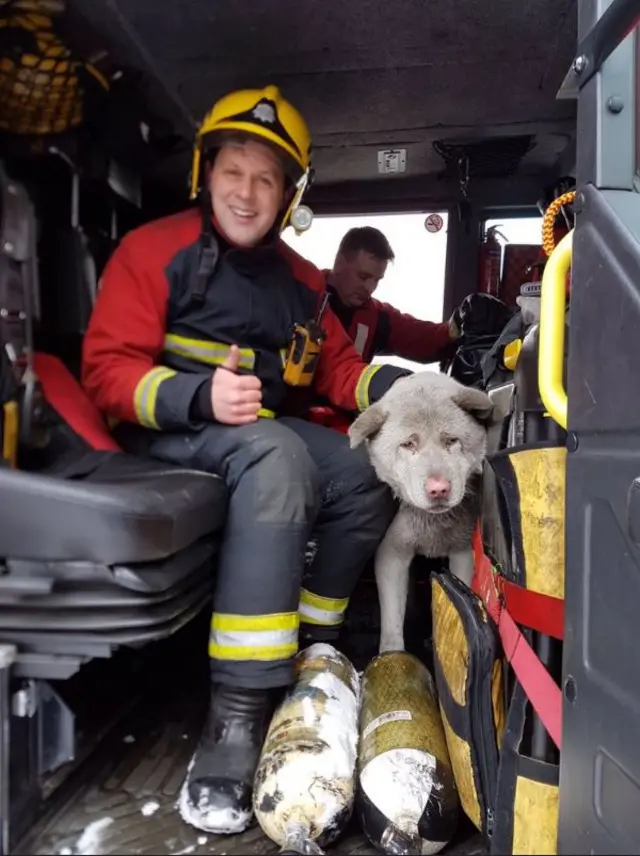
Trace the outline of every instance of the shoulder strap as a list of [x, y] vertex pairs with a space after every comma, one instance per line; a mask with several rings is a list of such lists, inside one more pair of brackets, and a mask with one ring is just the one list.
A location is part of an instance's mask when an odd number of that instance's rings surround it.
[[198, 267], [191, 297], [195, 303], [202, 304], [204, 300], [209, 280], [217, 265], [220, 252], [218, 242], [214, 232], [210, 214], [211, 208], [210, 195], [207, 191], [202, 194], [201, 217], [202, 224], [199, 245], [199, 256]]

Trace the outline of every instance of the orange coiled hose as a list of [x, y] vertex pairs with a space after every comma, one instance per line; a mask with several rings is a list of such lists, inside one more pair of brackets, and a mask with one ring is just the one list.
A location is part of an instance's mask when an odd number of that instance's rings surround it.
[[548, 207], [543, 217], [542, 232], [542, 244], [545, 255], [550, 256], [555, 248], [554, 231], [554, 227], [557, 215], [563, 206], [571, 203], [575, 200], [576, 192], [575, 190], [563, 194], [553, 201]]

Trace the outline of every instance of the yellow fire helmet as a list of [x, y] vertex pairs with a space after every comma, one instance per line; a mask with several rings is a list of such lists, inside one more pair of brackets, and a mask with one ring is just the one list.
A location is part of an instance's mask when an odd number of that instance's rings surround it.
[[285, 172], [296, 188], [294, 195], [280, 225], [281, 232], [290, 221], [296, 232], [306, 231], [311, 225], [312, 213], [307, 207], [299, 205], [312, 177], [311, 156], [311, 139], [307, 124], [296, 108], [283, 98], [278, 88], [272, 85], [262, 89], [250, 89], [234, 91], [219, 99], [203, 120], [196, 134], [192, 164], [190, 198], [194, 199], [199, 193], [202, 180], [202, 160], [207, 151], [216, 148], [218, 138], [233, 131], [249, 134], [273, 146], [282, 154]]

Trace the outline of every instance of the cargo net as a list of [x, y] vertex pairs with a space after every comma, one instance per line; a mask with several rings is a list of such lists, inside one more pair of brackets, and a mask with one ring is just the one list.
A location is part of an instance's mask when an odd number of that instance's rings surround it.
[[505, 177], [513, 175], [524, 157], [532, 149], [534, 142], [534, 135], [523, 135], [519, 136], [476, 141], [472, 140], [435, 140], [432, 147], [445, 163], [444, 176], [459, 181], [462, 192], [466, 195], [469, 182], [475, 179]]
[[22, 135], [39, 135], [62, 134], [82, 124], [86, 74], [90, 74], [106, 90], [109, 86], [96, 69], [74, 56], [55, 31], [55, 20], [65, 12], [65, 0], [0, 0], [0, 131]]

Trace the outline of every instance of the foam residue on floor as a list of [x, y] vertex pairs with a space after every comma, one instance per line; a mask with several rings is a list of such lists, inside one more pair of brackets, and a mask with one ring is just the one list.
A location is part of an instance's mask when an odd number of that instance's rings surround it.
[[88, 825], [84, 830], [73, 850], [75, 856], [94, 856], [101, 852], [100, 846], [102, 839], [102, 832], [114, 822], [113, 818], [109, 817], [104, 817]]

